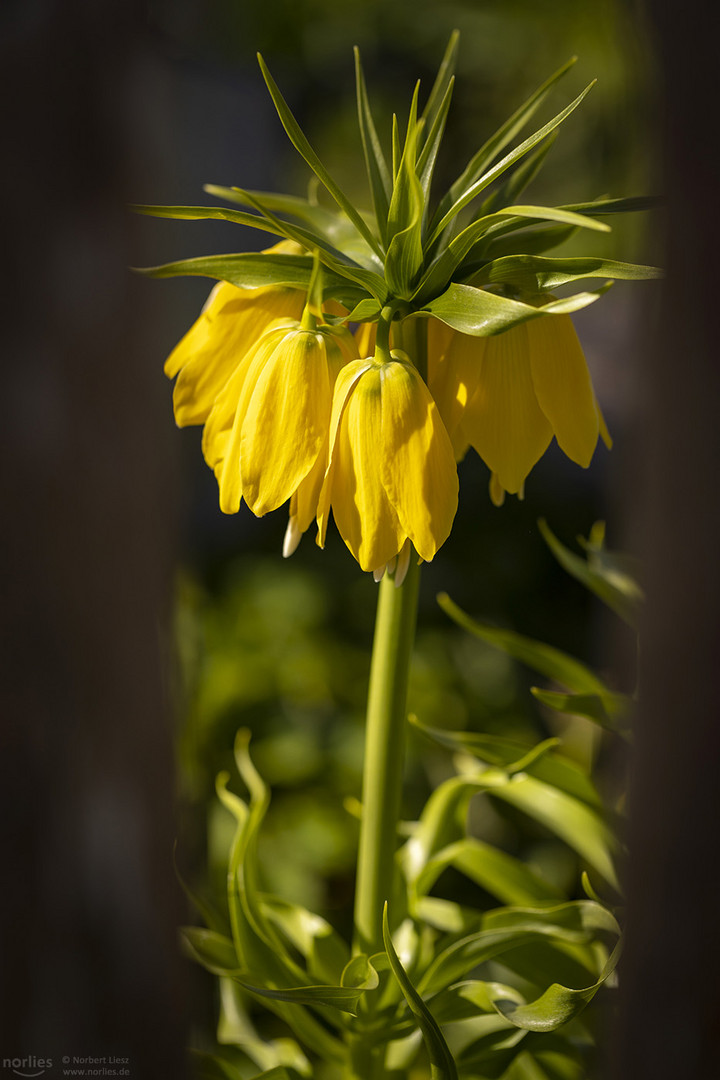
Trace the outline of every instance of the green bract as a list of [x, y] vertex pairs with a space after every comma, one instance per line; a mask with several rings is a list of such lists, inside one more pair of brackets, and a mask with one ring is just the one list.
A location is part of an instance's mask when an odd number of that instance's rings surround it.
[[[248, 208], [135, 206], [136, 211], [161, 217], [228, 220], [294, 241], [309, 252], [316, 251], [323, 266], [323, 295], [344, 304], [353, 322], [375, 321], [387, 305], [396, 316], [431, 315], [464, 334], [487, 337], [543, 315], [574, 312], [597, 299], [613, 280], [658, 277], [658, 269], [604, 259], [539, 257], [581, 228], [605, 232], [610, 228], [598, 217], [650, 207], [652, 199], [602, 199], [577, 205], [550, 207], [518, 203], [519, 196], [540, 170], [558, 129], [584, 99], [592, 83], [555, 116], [508, 152], [507, 148], [523, 130], [555, 84], [571, 69], [574, 59], [562, 66], [483, 144], [448, 190], [436, 201], [431, 196], [432, 180], [452, 96], [458, 33], [450, 41], [424, 110], [418, 115], [419, 83], [415, 90], [403, 139], [395, 118], [390, 162], [386, 157], [374, 123], [358, 50], [355, 54], [358, 117], [372, 212], [354, 206], [326, 169], [299, 126], [261, 56], [259, 66], [288, 137], [332, 199], [337, 209], [322, 208], [315, 199], [207, 185], [205, 191]], [[274, 285], [307, 289], [313, 266], [309, 256], [290, 254], [230, 254], [185, 260], [143, 270], [150, 276], [202, 275], [249, 288]], [[603, 286], [561, 299], [542, 297], [553, 289], [589, 278], [605, 278]]]

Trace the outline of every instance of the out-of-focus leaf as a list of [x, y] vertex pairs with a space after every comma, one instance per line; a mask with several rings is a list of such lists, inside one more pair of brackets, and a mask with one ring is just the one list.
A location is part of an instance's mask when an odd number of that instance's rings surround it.
[[240, 973], [241, 969], [232, 940], [212, 930], [198, 927], [183, 927], [180, 932], [182, 941], [189, 955], [208, 970], [219, 975], [230, 975]]
[[443, 871], [450, 866], [462, 873], [502, 902], [508, 904], [530, 904], [562, 899], [563, 894], [551, 884], [538, 877], [522, 861], [472, 837], [468, 837], [447, 846], [429, 859], [415, 883], [415, 887], [419, 896], [426, 894]]
[[410, 716], [410, 721], [429, 738], [453, 751], [469, 754], [489, 764], [500, 766], [509, 776], [522, 770], [597, 808], [602, 805], [600, 797], [591, 779], [575, 761], [553, 751], [559, 740], [553, 739], [534, 745], [520, 740], [468, 731], [451, 732], [429, 727], [420, 723], [416, 717]]
[[240, 1048], [260, 1069], [265, 1070], [280, 1066], [288, 1067], [305, 1077], [312, 1076], [311, 1064], [296, 1041], [289, 1038], [263, 1039], [259, 1036], [248, 1015], [244, 1004], [245, 993], [233, 979], [221, 977], [219, 981], [220, 991], [220, 1015], [217, 1030], [217, 1041], [222, 1045], [230, 1045]]
[[421, 185], [426, 207], [429, 195], [432, 178], [439, 148], [442, 140], [453, 91], [454, 81], [452, 78], [448, 85], [421, 152], [417, 162], [417, 172]]
[[383, 939], [392, 970], [399, 984], [409, 1008], [421, 1029], [430, 1060], [432, 1080], [458, 1080], [456, 1067], [441, 1031], [435, 1019], [420, 995], [413, 986], [395, 951], [390, 933], [387, 914], [387, 904], [385, 904], [383, 914]]
[[278, 989], [260, 985], [257, 980], [251, 981], [249, 972], [247, 977], [236, 977], [236, 981], [247, 991], [258, 996], [278, 1001], [315, 1006], [321, 1005], [356, 1015], [358, 1001], [365, 992], [365, 987], [311, 985]]
[[350, 957], [347, 944], [327, 921], [320, 916], [300, 906], [275, 897], [263, 895], [260, 902], [270, 920], [276, 924], [305, 959], [309, 976], [330, 984], [339, 982]]
[[540, 170], [546, 157], [554, 144], [557, 133], [554, 133], [530, 155], [514, 169], [507, 179], [484, 200], [478, 212], [478, 217], [484, 216], [511, 204], [516, 201], [519, 196], [529, 185]]
[[490, 645], [497, 648], [576, 693], [603, 695], [607, 690], [601, 680], [584, 664], [553, 647], [513, 632], [483, 624], [473, 619], [460, 609], [446, 594], [442, 593], [437, 598], [440, 606], [456, 623]]
[[605, 551], [600, 537], [599, 542], [587, 544], [588, 560], [584, 560], [565, 547], [554, 535], [545, 521], [541, 519], [538, 524], [543, 537], [558, 561], [564, 569], [597, 595], [631, 627], [637, 629], [640, 605], [644, 597], [640, 586], [627, 570], [627, 564], [623, 559]]
[[564, 693], [531, 687], [531, 692], [538, 701], [559, 713], [587, 717], [605, 728], [622, 733], [626, 732], [634, 705], [633, 699], [625, 695], [607, 691], [602, 694], [582, 694]]

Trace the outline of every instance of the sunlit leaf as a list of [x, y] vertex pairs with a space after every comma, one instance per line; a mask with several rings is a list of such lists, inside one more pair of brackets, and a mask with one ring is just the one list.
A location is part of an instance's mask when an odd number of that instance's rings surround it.
[[392, 185], [380, 142], [378, 138], [370, 107], [361, 63], [359, 50], [355, 46], [356, 88], [359, 124], [366, 166], [372, 199], [381, 239], [385, 242], [388, 211]]
[[445, 292], [425, 305], [422, 312], [429, 314], [462, 333], [477, 336], [492, 336], [529, 320], [546, 315], [568, 313], [578, 310], [594, 302], [606, 290], [606, 286], [591, 292], [578, 293], [574, 296], [537, 307], [490, 292], [467, 285], [452, 283]]

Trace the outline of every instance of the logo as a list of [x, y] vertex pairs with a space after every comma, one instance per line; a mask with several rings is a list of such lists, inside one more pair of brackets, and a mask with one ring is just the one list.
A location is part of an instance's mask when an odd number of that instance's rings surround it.
[[4, 1069], [9, 1069], [16, 1075], [23, 1078], [34, 1078], [42, 1076], [46, 1070], [52, 1068], [52, 1058], [39, 1058], [34, 1055], [24, 1057], [4, 1058], [2, 1063]]

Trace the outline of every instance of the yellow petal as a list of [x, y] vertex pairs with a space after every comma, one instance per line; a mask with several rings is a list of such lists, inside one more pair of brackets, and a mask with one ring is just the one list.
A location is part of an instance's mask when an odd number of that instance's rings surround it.
[[[402, 354], [393, 352], [394, 361], [379, 366], [381, 390], [382, 422], [379, 445], [376, 449], [385, 490], [404, 532], [411, 540], [420, 556], [428, 562], [448, 537], [457, 508], [458, 496], [458, 478], [452, 446], [434, 401], [415, 367], [399, 358]], [[362, 379], [361, 390], [369, 380], [369, 374]]]
[[328, 435], [332, 401], [332, 387], [323, 335], [305, 330], [293, 330], [278, 343], [259, 374], [244, 416], [240, 448], [242, 471], [243, 497], [254, 514], [261, 516], [286, 502], [315, 464]]
[[334, 390], [329, 437], [329, 447], [326, 471], [318, 502], [317, 520], [318, 524], [317, 542], [320, 547], [324, 546], [331, 504], [335, 470], [335, 453], [340, 423], [349, 396], [356, 382], [371, 365], [372, 361], [368, 359], [360, 359], [345, 366], [337, 377]]
[[569, 458], [584, 467], [589, 465], [597, 442], [599, 427], [598, 413], [590, 376], [580, 343], [569, 315], [539, 317], [527, 324], [532, 378], [538, 403], [551, 425], [558, 443]]
[[273, 321], [279, 318], [300, 319], [306, 296], [298, 290], [269, 287], [247, 290], [223, 283], [213, 291], [208, 306], [167, 360], [165, 371], [171, 375], [179, 371], [173, 397], [175, 417], [179, 426], [202, 423], [207, 419], [215, 399], [243, 357]]
[[380, 367], [373, 365], [359, 379], [349, 396], [339, 427], [334, 453], [335, 476], [332, 500], [333, 515], [341, 536], [363, 570], [371, 571], [386, 564], [399, 552], [406, 535], [388, 498], [382, 479], [378, 450], [382, 423], [382, 402]]
[[492, 471], [497, 474], [498, 483], [508, 492], [517, 494], [531, 469], [544, 452], [552, 437], [552, 428], [538, 405], [531, 376], [526, 323], [485, 340], [477, 389], [468, 404], [462, 422], [464, 434]]
[[454, 331], [437, 320], [430, 318], [428, 326], [428, 385], [452, 443], [456, 460], [461, 460], [467, 448], [467, 441], [460, 425], [467, 405], [477, 386], [484, 346], [486, 339], [469, 336]]
[[264, 335], [249, 354], [221, 395], [205, 427], [203, 448], [207, 459], [213, 466], [219, 484], [220, 508], [223, 513], [231, 514], [238, 511], [242, 497], [241, 439], [244, 418], [257, 381], [267, 361], [280, 341], [288, 334], [288, 328], [284, 326], [270, 331]]

